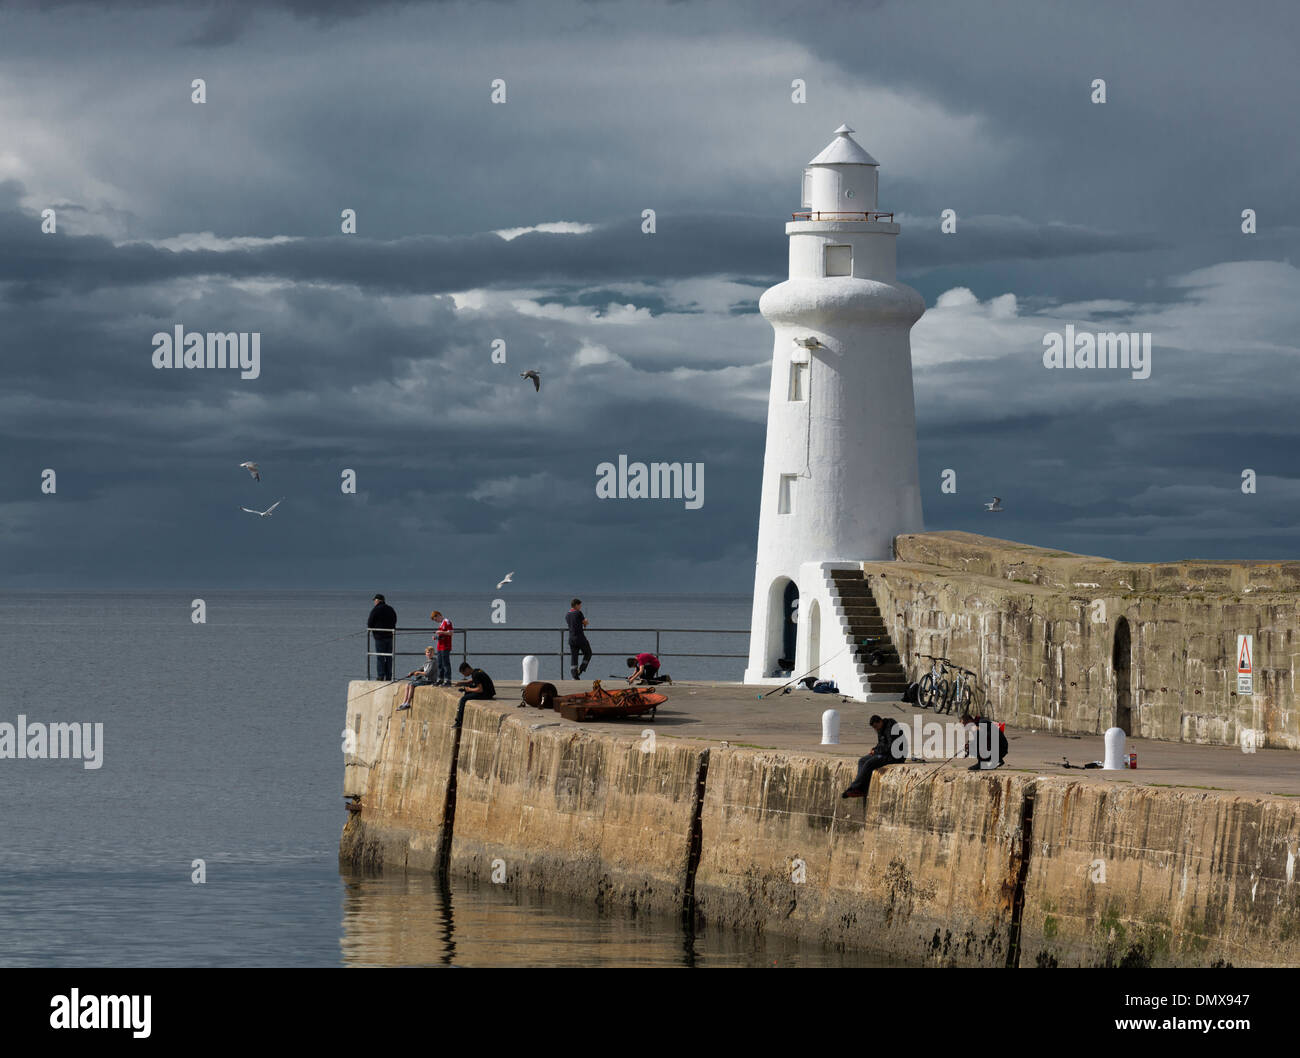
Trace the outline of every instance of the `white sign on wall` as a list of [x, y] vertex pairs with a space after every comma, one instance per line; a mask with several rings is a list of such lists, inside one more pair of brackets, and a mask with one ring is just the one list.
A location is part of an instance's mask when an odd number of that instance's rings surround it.
[[1237, 695], [1253, 695], [1253, 637], [1249, 635], [1237, 635]]

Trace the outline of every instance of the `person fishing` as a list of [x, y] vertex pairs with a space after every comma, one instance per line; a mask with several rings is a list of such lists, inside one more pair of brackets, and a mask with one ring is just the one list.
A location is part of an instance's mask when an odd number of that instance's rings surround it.
[[414, 690], [418, 686], [438, 686], [435, 676], [436, 663], [434, 647], [430, 646], [425, 649], [426, 663], [421, 669], [412, 670], [408, 675], [404, 699], [398, 707], [398, 711], [405, 710], [411, 708]]
[[877, 744], [870, 753], [859, 759], [857, 777], [841, 795], [842, 799], [865, 797], [869, 786], [871, 776], [873, 772], [887, 766], [904, 762], [906, 758], [906, 738], [903, 727], [894, 719], [873, 715], [868, 722], [877, 733]]
[[991, 770], [1005, 764], [1008, 747], [1008, 741], [1000, 726], [995, 726], [991, 718], [982, 716], [976, 717], [966, 710], [960, 717], [960, 723], [970, 730], [965, 756], [971, 756], [970, 743], [974, 742], [977, 760], [968, 770]]

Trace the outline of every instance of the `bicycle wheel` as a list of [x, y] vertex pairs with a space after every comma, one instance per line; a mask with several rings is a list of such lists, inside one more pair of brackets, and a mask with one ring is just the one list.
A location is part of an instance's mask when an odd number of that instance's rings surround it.
[[972, 692], [969, 683], [963, 683], [960, 694], [958, 704], [963, 712], [969, 712], [971, 707], [972, 699]]
[[922, 676], [918, 686], [918, 704], [923, 708], [931, 708], [933, 705], [933, 699], [935, 691], [934, 684], [934, 678], [931, 673], [927, 673]]
[[952, 686], [946, 679], [941, 679], [938, 685], [936, 711], [941, 713], [948, 712], [951, 704]]

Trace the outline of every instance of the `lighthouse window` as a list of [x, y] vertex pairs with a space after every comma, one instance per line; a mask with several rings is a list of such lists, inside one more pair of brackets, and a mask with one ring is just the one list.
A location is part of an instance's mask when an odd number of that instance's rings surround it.
[[826, 245], [825, 250], [825, 268], [824, 275], [829, 276], [850, 276], [852, 272], [852, 247], [847, 245]]
[[778, 510], [778, 514], [790, 514], [793, 510], [794, 495], [796, 475], [792, 474], [784, 474], [780, 476]]
[[790, 364], [790, 375], [788, 397], [788, 401], [807, 401], [807, 385], [809, 364], [795, 362]]

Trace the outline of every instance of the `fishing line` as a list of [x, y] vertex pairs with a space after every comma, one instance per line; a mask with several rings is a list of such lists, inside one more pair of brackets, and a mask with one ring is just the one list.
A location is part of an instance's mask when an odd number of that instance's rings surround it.
[[757, 698], [761, 700], [771, 694], [777, 693], [788, 687], [805, 679], [822, 666], [836, 659], [848, 650], [855, 648], [857, 644], [850, 643], [833, 657], [824, 660], [801, 676], [791, 680], [787, 683], [768, 692], [762, 693]]

